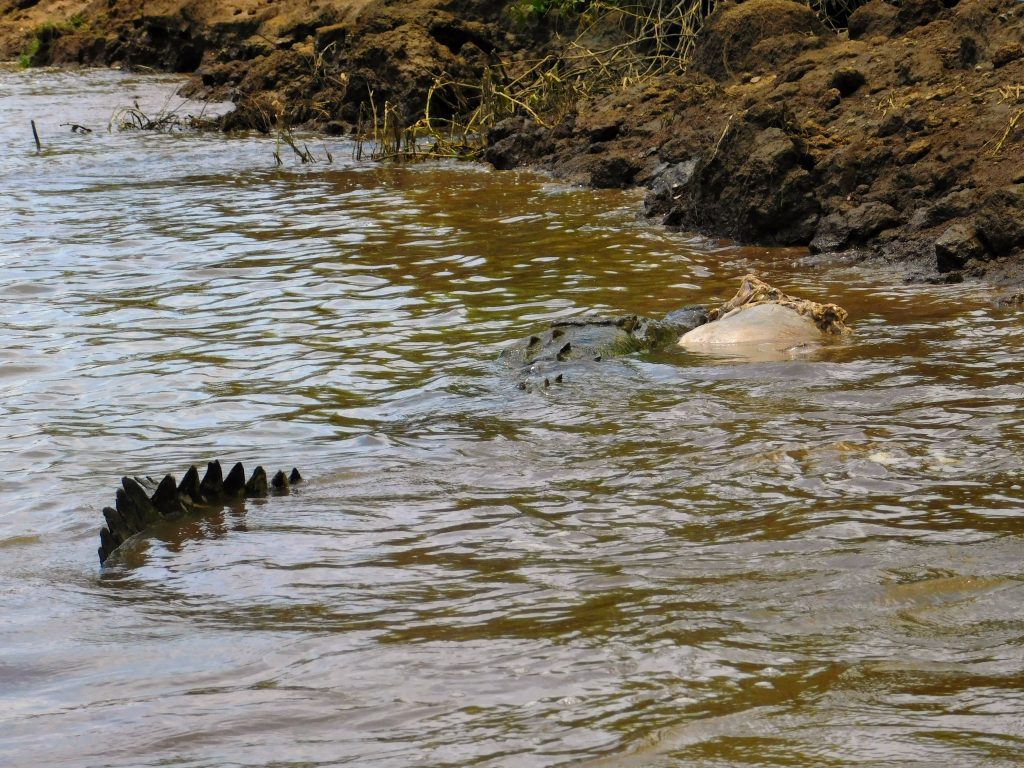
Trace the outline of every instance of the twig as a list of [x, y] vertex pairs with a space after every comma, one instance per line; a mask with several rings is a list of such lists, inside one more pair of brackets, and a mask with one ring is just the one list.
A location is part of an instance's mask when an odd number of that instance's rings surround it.
[[37, 154], [41, 154], [41, 144], [34, 119], [30, 120], [30, 121], [35, 143], [37, 150]]
[[1024, 109], [1020, 109], [1011, 119], [1001, 138], [993, 150], [991, 154], [997, 154], [1002, 148], [1004, 144], [1021, 119], [1024, 115]]

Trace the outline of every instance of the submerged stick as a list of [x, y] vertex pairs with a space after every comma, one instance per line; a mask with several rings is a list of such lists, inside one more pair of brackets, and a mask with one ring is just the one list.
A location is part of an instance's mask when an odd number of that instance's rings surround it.
[[30, 120], [30, 121], [33, 134], [37, 150], [37, 154], [41, 154], [41, 145], [39, 137], [34, 119]]

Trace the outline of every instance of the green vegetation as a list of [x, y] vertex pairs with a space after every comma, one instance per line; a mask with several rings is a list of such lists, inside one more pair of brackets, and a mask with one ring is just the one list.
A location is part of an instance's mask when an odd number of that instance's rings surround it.
[[23, 68], [46, 65], [50, 62], [54, 43], [62, 36], [70, 32], [79, 30], [85, 26], [85, 19], [82, 15], [77, 14], [62, 22], [47, 21], [37, 27], [33, 37], [26, 48], [18, 57], [19, 65]]
[[42, 44], [39, 37], [34, 37], [31, 41], [28, 46], [18, 57], [18, 63], [21, 68], [28, 68], [32, 66], [37, 59], [40, 48]]

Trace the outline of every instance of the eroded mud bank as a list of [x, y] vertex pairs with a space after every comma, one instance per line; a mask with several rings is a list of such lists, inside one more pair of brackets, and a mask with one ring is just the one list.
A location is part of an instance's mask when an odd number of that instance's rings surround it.
[[[807, 7], [788, 0], [749, 0], [721, 5], [705, 26], [688, 71], [647, 77], [625, 88], [580, 99], [545, 126], [520, 116], [492, 127], [485, 157], [499, 169], [538, 164], [571, 181], [598, 186], [647, 186], [646, 214], [664, 224], [752, 243], [807, 246], [813, 254], [850, 253], [898, 265], [910, 280], [952, 281], [975, 276], [1014, 286], [1024, 282], [1021, 259], [1024, 240], [1024, 6], [1016, 0], [872, 0], [853, 12], [844, 31], [829, 29]], [[405, 121], [416, 120], [437, 77], [469, 83], [554, 51], [572, 30], [516, 15], [507, 1], [371, 0], [187, 2], [89, 2], [8, 0], [0, 9], [0, 47], [9, 56], [29, 52], [32, 63], [141, 65], [194, 73], [190, 93], [232, 98], [237, 108], [223, 127], [269, 130], [276, 125], [311, 124], [335, 133], [353, 130], [362, 104], [388, 102]], [[431, 105], [435, 115], [457, 112], [467, 106], [455, 91], [441, 88]]]

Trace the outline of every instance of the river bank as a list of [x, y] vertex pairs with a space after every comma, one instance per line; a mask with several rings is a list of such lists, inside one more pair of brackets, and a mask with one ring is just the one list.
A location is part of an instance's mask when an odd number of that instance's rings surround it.
[[[1024, 6], [1015, 0], [909, 0], [896, 4], [874, 0], [855, 9], [838, 33], [806, 7], [788, 0], [751, 0], [719, 6], [697, 37], [686, 72], [661, 69], [608, 88], [562, 88], [543, 105], [487, 126], [485, 159], [501, 170], [528, 165], [546, 168], [561, 178], [598, 187], [647, 187], [645, 215], [670, 226], [749, 243], [808, 247], [815, 258], [868, 259], [894, 269], [907, 280], [945, 282], [982, 278], [1000, 286], [1024, 286]], [[508, 1], [320, 2], [128, 2], [98, 3], [57, 0], [29, 4], [9, 0], [0, 17], [0, 54], [29, 54], [29, 63], [142, 65], [194, 74], [189, 94], [232, 99], [237, 108], [224, 122], [225, 129], [309, 125], [334, 133], [351, 132], [364, 119], [366, 104], [389, 105], [392, 125], [409, 125], [421, 117], [429, 93], [433, 117], [448, 117], [477, 107], [483, 96], [452, 85], [521, 77], [539, 62], [566, 59], [578, 32], [573, 19], [535, 15]], [[614, 26], [590, 31], [590, 42], [621, 46], [625, 31]]]

